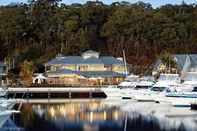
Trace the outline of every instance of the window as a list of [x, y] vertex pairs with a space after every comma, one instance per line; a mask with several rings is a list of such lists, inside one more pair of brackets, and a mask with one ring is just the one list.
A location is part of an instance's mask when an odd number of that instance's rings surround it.
[[88, 65], [80, 65], [79, 67], [79, 71], [88, 71]]
[[110, 65], [104, 65], [104, 67], [106, 70], [107, 71], [112, 71], [112, 66]]

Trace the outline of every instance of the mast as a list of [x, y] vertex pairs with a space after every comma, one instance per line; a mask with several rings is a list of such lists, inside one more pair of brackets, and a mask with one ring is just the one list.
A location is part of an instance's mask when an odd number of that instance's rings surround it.
[[125, 70], [126, 77], [128, 74], [126, 61], [126, 58], [124, 50], [123, 51], [123, 57]]

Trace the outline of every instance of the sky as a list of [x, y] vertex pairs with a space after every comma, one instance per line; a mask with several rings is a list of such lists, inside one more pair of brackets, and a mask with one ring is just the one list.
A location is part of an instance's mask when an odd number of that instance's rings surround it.
[[[153, 7], [158, 7], [162, 5], [169, 4], [181, 4], [183, 0], [141, 0], [139, 1], [142, 1], [146, 3], [151, 3]], [[10, 3], [15, 3], [26, 2], [29, 0], [0, 0], [0, 5], [6, 5]], [[78, 3], [86, 3], [87, 0], [63, 0], [61, 1], [67, 4]], [[123, 0], [121, 0], [99, 0], [106, 4], [110, 4], [114, 2], [121, 1]], [[186, 4], [187, 2], [187, 4], [196, 3], [197, 5], [197, 0], [184, 0]], [[140, 0], [126, 0], [125, 0], [123, 1], [127, 1], [133, 3], [134, 3], [138, 1]]]

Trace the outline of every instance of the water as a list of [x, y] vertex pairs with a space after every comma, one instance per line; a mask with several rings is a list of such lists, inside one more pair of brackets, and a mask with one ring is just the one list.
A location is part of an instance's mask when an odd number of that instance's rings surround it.
[[[132, 131], [145, 131], [143, 130], [152, 131], [174, 131], [197, 130], [193, 128], [188, 128], [186, 124], [180, 120], [183, 118], [175, 119], [171, 119], [159, 117], [150, 113], [146, 113], [142, 110], [138, 110], [137, 107], [144, 105], [146, 108], [146, 104], [141, 103], [141, 104], [133, 102], [127, 103], [129, 102], [121, 102], [106, 100], [88, 100], [67, 100], [63, 103], [56, 104], [51, 102], [49, 103], [35, 104], [27, 103], [22, 106], [20, 115], [15, 115], [12, 119], [18, 127], [22, 127], [26, 131]], [[124, 110], [121, 108], [124, 106], [128, 106], [136, 108]], [[196, 125], [195, 121], [192, 122]], [[148, 104], [150, 105], [155, 106], [152, 104]]]

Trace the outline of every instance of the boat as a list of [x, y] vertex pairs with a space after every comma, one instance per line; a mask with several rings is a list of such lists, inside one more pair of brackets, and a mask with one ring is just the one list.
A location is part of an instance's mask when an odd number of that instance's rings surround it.
[[6, 111], [1, 111], [0, 114], [0, 128], [2, 128], [3, 124], [8, 120], [11, 114], [15, 113], [19, 113], [19, 111], [13, 110], [4, 110]]
[[186, 80], [175, 89], [177, 90], [173, 92], [169, 92], [162, 96], [157, 97], [155, 100], [155, 101], [160, 103], [163, 102], [171, 103], [173, 106], [178, 107], [190, 107], [192, 103], [196, 103], [197, 101], [197, 74], [193, 72], [189, 72], [185, 75], [184, 80]]
[[160, 103], [162, 102], [171, 103], [173, 106], [178, 107], [190, 107], [192, 103], [196, 103], [197, 101], [197, 92], [193, 90], [189, 89], [192, 90], [191, 91], [187, 91], [190, 90], [188, 89], [185, 91], [184, 89], [180, 90], [180, 88], [177, 89], [179, 89], [178, 91], [170, 92], [167, 93], [162, 96], [161, 95], [156, 98], [155, 97], [155, 101]]
[[138, 75], [134, 75], [132, 74], [128, 76], [124, 79], [126, 80], [122, 82], [117, 86], [120, 88], [131, 88], [136, 87], [136, 85], [139, 81], [139, 76]]
[[128, 81], [136, 83], [138, 80], [139, 82], [139, 76], [137, 75], [132, 74], [128, 75], [125, 79], [125, 81]]
[[101, 89], [105, 94], [107, 97], [107, 99], [121, 99], [121, 95], [120, 88], [119, 88], [115, 85], [110, 85], [107, 87], [101, 88]]
[[0, 98], [0, 109], [2, 112], [2, 109], [8, 109], [9, 110], [13, 108], [16, 103], [16, 100], [12, 99], [6, 99], [2, 98], [1, 100]]
[[134, 95], [134, 99], [138, 101], [142, 101], [151, 102], [158, 101], [154, 99], [156, 99], [160, 96], [164, 96], [166, 93], [167, 92], [174, 92], [176, 89], [180, 84], [180, 78], [178, 74], [161, 74], [158, 80], [154, 86], [153, 84], [153, 87], [149, 89]]
[[7, 88], [5, 88], [1, 87], [0, 90], [0, 97], [5, 97], [7, 94]]
[[125, 81], [119, 84], [118, 86], [121, 90], [122, 98], [125, 99], [132, 99], [135, 94], [138, 94], [138, 92], [145, 91], [150, 88], [155, 84], [154, 81], [144, 77], [140, 78], [136, 76], [132, 77], [136, 79], [131, 79], [134, 81], [130, 82], [132, 81]]

